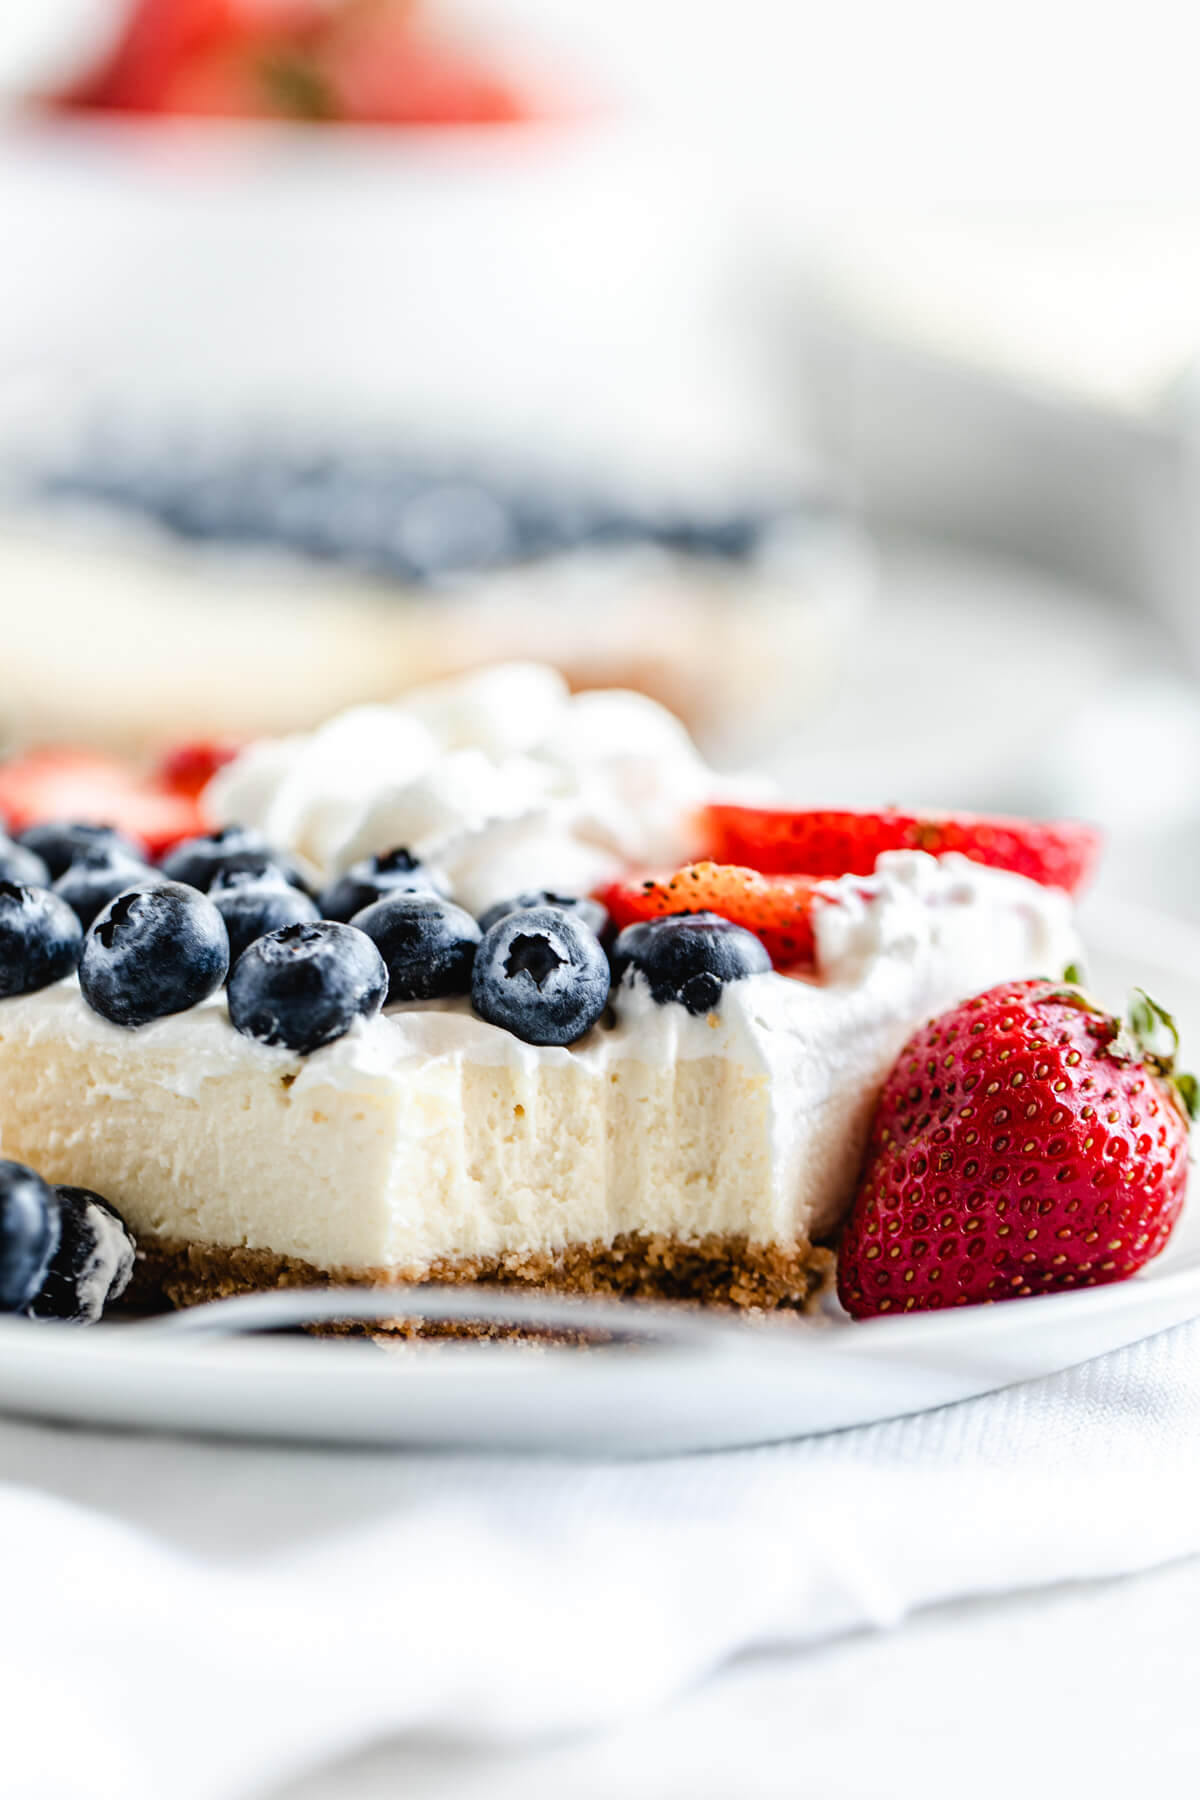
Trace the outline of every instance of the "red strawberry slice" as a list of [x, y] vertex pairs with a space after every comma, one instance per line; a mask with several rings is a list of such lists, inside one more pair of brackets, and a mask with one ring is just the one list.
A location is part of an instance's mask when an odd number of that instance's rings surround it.
[[214, 45], [187, 59], [164, 83], [158, 110], [170, 116], [234, 119], [269, 119], [279, 116], [313, 119], [328, 116], [329, 104], [307, 57], [268, 40]]
[[345, 121], [405, 125], [505, 123], [530, 116], [531, 109], [512, 82], [484, 56], [429, 35], [414, 20], [414, 0], [344, 0], [332, 9], [324, 0], [137, 0], [122, 33], [100, 68], [61, 99], [61, 104], [146, 113]]
[[954, 851], [976, 862], [1017, 873], [1041, 884], [1076, 892], [1090, 875], [1101, 845], [1101, 834], [1090, 825], [1069, 821], [1044, 822], [978, 815], [904, 812], [803, 811], [718, 804], [706, 809], [707, 849], [716, 860], [746, 864], [768, 873], [799, 871], [822, 878], [872, 873], [881, 852], [915, 848], [937, 856]]
[[182, 839], [208, 829], [208, 819], [196, 799], [166, 790], [126, 761], [90, 751], [57, 748], [33, 751], [0, 765], [0, 817], [6, 817], [13, 832], [46, 820], [80, 821], [112, 825], [145, 844], [151, 856], [158, 856]]
[[136, 0], [117, 41], [102, 66], [65, 98], [66, 104], [136, 111], [153, 111], [161, 106], [164, 90], [177, 68], [196, 52], [229, 37], [237, 28], [236, 9], [231, 0]]
[[197, 740], [179, 746], [165, 755], [158, 766], [155, 777], [157, 784], [169, 791], [193, 799], [197, 799], [217, 771], [237, 756], [242, 746], [234, 740]]
[[347, 14], [348, 29], [331, 33], [320, 60], [321, 71], [331, 93], [336, 116], [360, 122], [402, 125], [505, 124], [523, 119], [530, 110], [502, 74], [457, 45], [444, 44], [419, 36], [401, 19], [390, 22], [385, 8], [376, 19]]
[[765, 877], [754, 869], [704, 862], [690, 865], [670, 876], [613, 884], [600, 895], [617, 927], [665, 916], [691, 912], [710, 911], [755, 933], [763, 942], [777, 967], [814, 963], [815, 953], [811, 914], [815, 880], [806, 876]]
[[365, 123], [408, 125], [500, 124], [524, 118], [530, 111], [506, 76], [485, 56], [456, 41], [433, 34], [411, 0], [346, 0], [330, 14], [328, 26], [321, 36], [316, 59], [334, 117]]

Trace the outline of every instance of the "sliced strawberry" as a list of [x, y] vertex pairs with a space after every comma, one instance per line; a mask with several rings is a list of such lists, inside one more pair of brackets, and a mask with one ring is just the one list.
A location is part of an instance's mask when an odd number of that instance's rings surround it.
[[507, 78], [478, 55], [460, 45], [438, 40], [413, 27], [406, 0], [354, 0], [335, 14], [320, 47], [319, 68], [330, 93], [334, 116], [359, 122], [404, 125], [504, 124], [526, 117], [529, 110]]
[[136, 0], [121, 35], [102, 65], [61, 100], [65, 105], [147, 113], [215, 113], [253, 116], [282, 110], [272, 104], [268, 85], [258, 79], [258, 64], [266, 56], [303, 46], [324, 23], [326, 13], [319, 0]]
[[[188, 59], [164, 82], [159, 110], [170, 116], [234, 119], [270, 119], [282, 113], [289, 117], [300, 114], [299, 95], [304, 91], [303, 58], [279, 52], [274, 44], [238, 43], [209, 46]], [[284, 106], [277, 101], [276, 82], [286, 83], [292, 73], [298, 104]], [[325, 106], [315, 98], [303, 108], [304, 117], [324, 116]]]
[[196, 799], [165, 790], [131, 764], [90, 750], [53, 749], [36, 750], [0, 765], [0, 816], [6, 817], [13, 832], [46, 820], [90, 822], [112, 825], [142, 842], [152, 856], [159, 856], [179, 840], [208, 829], [207, 817]]
[[812, 964], [815, 954], [811, 915], [814, 880], [806, 876], [765, 877], [754, 869], [704, 862], [690, 865], [669, 876], [613, 884], [600, 895], [617, 927], [675, 914], [710, 911], [759, 935], [777, 967]]
[[484, 55], [431, 34], [414, 18], [415, 0], [344, 0], [332, 9], [325, 0], [136, 0], [121, 35], [101, 66], [58, 101], [63, 105], [145, 113], [347, 121], [398, 125], [493, 124], [528, 118], [533, 110], [514, 83]]
[[198, 798], [217, 771], [237, 756], [242, 746], [235, 740], [197, 740], [179, 746], [165, 755], [160, 762], [155, 773], [156, 784], [170, 792], [194, 799]]
[[118, 39], [102, 66], [65, 99], [67, 104], [136, 111], [159, 110], [165, 87], [181, 63], [199, 50], [227, 37], [234, 27], [234, 9], [229, 0], [136, 0]]
[[915, 848], [936, 855], [954, 851], [976, 862], [1021, 874], [1038, 883], [1075, 892], [1089, 877], [1101, 847], [1101, 833], [1091, 826], [1073, 821], [1044, 822], [1010, 818], [943, 813], [803, 811], [719, 804], [706, 809], [707, 849], [716, 860], [747, 864], [768, 873], [799, 871], [822, 878], [871, 874], [881, 852]]

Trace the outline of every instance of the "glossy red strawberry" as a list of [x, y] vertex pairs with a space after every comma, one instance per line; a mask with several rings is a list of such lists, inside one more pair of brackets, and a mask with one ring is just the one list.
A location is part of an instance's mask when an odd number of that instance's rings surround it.
[[801, 811], [720, 804], [707, 809], [706, 847], [715, 860], [746, 864], [766, 872], [801, 872], [822, 877], [871, 874], [881, 852], [913, 848], [937, 855], [953, 851], [984, 864], [1018, 873], [1043, 885], [1056, 886], [1073, 893], [1085, 882], [1095, 863], [1101, 843], [1100, 833], [1090, 825], [1069, 821], [1045, 822], [964, 814], [915, 813], [892, 810], [861, 812], [833, 810]]
[[812, 916], [814, 881], [806, 876], [765, 877], [753, 869], [704, 862], [690, 865], [669, 876], [614, 884], [600, 895], [617, 927], [672, 914], [711, 911], [760, 936], [776, 966], [784, 967], [814, 962]]
[[0, 765], [0, 815], [14, 832], [46, 820], [88, 822], [113, 825], [146, 845], [151, 855], [160, 855], [177, 841], [204, 832], [209, 823], [197, 799], [167, 790], [126, 761], [91, 751], [53, 748], [33, 751]]
[[1196, 1082], [1173, 1071], [1177, 1040], [1172, 1021], [1144, 995], [1135, 995], [1128, 1028], [1098, 1008], [1078, 988], [1037, 980], [1003, 984], [928, 1023], [912, 1037], [888, 1079], [875, 1114], [862, 1179], [839, 1250], [838, 1293], [856, 1318], [895, 1311], [930, 1310], [1118, 1281], [1132, 1275], [1162, 1250], [1178, 1217], [1186, 1186], [1189, 1116], [1196, 1106]]

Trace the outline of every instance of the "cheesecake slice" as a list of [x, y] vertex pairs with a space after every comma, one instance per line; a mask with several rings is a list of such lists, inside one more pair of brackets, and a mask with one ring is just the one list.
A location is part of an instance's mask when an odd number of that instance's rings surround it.
[[236, 1031], [222, 989], [191, 1009], [127, 1030], [93, 1012], [74, 977], [0, 1003], [0, 1155], [33, 1165], [50, 1181], [89, 1187], [111, 1198], [138, 1238], [140, 1287], [177, 1304], [280, 1284], [504, 1281], [582, 1291], [697, 1298], [767, 1307], [803, 1305], [821, 1286], [832, 1262], [830, 1246], [851, 1199], [874, 1099], [905, 1038], [921, 1019], [1003, 977], [1059, 974], [1075, 949], [1067, 895], [961, 859], [906, 851], [882, 857], [875, 876], [826, 883], [814, 915], [816, 970], [804, 979], [768, 971], [730, 982], [707, 1014], [656, 1002], [642, 973], [627, 971], [600, 1022], [570, 1047], [531, 1044], [474, 1014], [463, 998], [393, 1006], [306, 1057]]

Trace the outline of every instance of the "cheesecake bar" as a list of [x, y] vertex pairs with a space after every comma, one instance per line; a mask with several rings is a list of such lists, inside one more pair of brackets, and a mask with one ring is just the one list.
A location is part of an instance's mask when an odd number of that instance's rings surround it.
[[[179, 1304], [278, 1284], [498, 1282], [775, 1307], [803, 1306], [823, 1285], [857, 1180], [871, 1112], [898, 1051], [921, 1021], [1004, 978], [1060, 975], [1076, 954], [1070, 896], [1093, 846], [1086, 827], [762, 810], [752, 785], [718, 780], [672, 715], [638, 693], [570, 693], [560, 675], [540, 665], [507, 665], [339, 715], [315, 731], [253, 743], [217, 774], [203, 798], [219, 829], [176, 845], [152, 867], [129, 838], [99, 825], [43, 821], [0, 849], [0, 1155], [49, 1182], [103, 1193], [137, 1237], [139, 1291]], [[717, 861], [686, 862], [705, 843]]]
[[636, 962], [620, 974], [593, 1025], [571, 1044], [526, 1042], [457, 996], [392, 1003], [307, 1055], [237, 1029], [238, 987], [215, 988], [195, 1005], [129, 1029], [97, 1012], [75, 976], [0, 1001], [0, 1154], [33, 1165], [47, 1180], [95, 1188], [114, 1202], [139, 1241], [140, 1285], [178, 1304], [278, 1284], [433, 1280], [517, 1282], [583, 1291], [713, 1299], [749, 1306], [802, 1306], [823, 1283], [858, 1170], [870, 1114], [887, 1071], [915, 1023], [1004, 976], [1059, 973], [1075, 949], [1067, 895], [962, 859], [904, 852], [882, 857], [875, 876], [824, 883], [814, 914], [815, 966], [801, 978], [761, 967], [723, 983], [706, 1011], [661, 996]]

